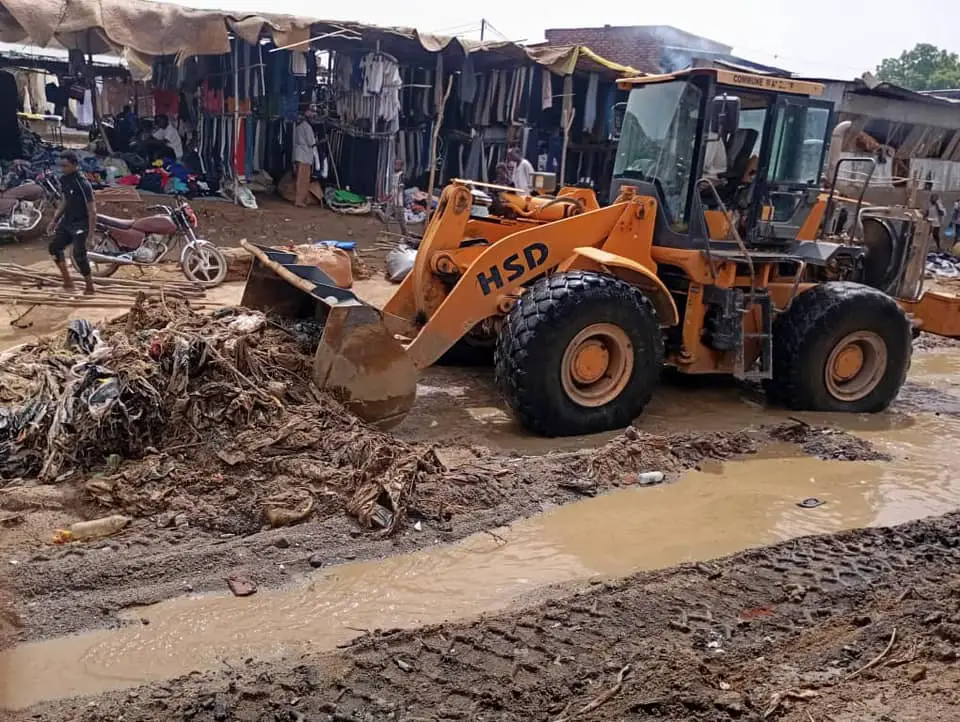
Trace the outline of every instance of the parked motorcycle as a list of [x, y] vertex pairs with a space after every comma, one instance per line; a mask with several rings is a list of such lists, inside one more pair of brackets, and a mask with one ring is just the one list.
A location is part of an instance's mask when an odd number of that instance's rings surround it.
[[0, 192], [0, 238], [11, 238], [18, 241], [43, 232], [42, 223], [45, 211], [49, 203], [57, 203], [61, 196], [59, 186], [55, 177], [49, 174], [43, 174], [34, 182], [29, 182]]
[[110, 277], [122, 265], [145, 267], [161, 263], [173, 247], [179, 248], [179, 266], [189, 280], [205, 287], [213, 287], [222, 283], [227, 273], [227, 261], [215, 244], [197, 237], [195, 231], [198, 225], [196, 214], [185, 200], [178, 197], [176, 208], [163, 205], [152, 206], [147, 209], [159, 211], [151, 215], [136, 219], [127, 219], [98, 214], [95, 237], [88, 245], [88, 257], [93, 275], [99, 277]]

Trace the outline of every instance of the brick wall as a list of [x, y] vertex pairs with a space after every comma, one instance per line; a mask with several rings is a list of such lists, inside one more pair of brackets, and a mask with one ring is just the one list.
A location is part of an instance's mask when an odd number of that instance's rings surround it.
[[[722, 53], [730, 53], [731, 47], [667, 26], [627, 26], [621, 27], [606, 26], [602, 27], [553, 29], [544, 31], [547, 42], [554, 45], [584, 45], [603, 57], [648, 73], [654, 73], [677, 69], [688, 64], [691, 53], [676, 48], [695, 48]], [[675, 67], [664, 67], [665, 60]]]

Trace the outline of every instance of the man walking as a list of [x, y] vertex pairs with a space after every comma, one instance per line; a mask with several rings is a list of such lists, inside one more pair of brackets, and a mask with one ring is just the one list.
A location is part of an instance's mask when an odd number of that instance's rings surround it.
[[65, 151], [60, 154], [60, 165], [62, 172], [61, 185], [63, 193], [63, 199], [48, 227], [48, 234], [55, 234], [48, 248], [62, 276], [64, 289], [71, 292], [74, 288], [65, 260], [64, 251], [68, 246], [72, 246], [72, 255], [76, 267], [85, 280], [85, 295], [92, 295], [94, 291], [90, 264], [87, 257], [86, 245], [88, 238], [93, 238], [96, 225], [96, 203], [91, 185], [79, 172], [79, 158], [73, 151]]
[[296, 181], [295, 194], [295, 207], [306, 207], [313, 167], [317, 142], [315, 133], [311, 124], [314, 114], [312, 108], [308, 108], [298, 117], [298, 121], [294, 129], [293, 148], [294, 173]]
[[399, 158], [395, 158], [388, 203], [388, 217], [391, 217], [397, 221], [403, 236], [408, 235], [404, 194], [404, 164], [403, 160]]

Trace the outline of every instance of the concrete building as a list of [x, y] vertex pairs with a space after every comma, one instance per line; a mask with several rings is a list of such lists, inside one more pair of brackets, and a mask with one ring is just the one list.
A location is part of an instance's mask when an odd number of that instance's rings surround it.
[[551, 45], [583, 45], [600, 55], [623, 65], [629, 66], [646, 73], [670, 72], [691, 66], [695, 58], [728, 55], [733, 47], [669, 26], [606, 26], [592, 27], [549, 29], [545, 31], [546, 42]]

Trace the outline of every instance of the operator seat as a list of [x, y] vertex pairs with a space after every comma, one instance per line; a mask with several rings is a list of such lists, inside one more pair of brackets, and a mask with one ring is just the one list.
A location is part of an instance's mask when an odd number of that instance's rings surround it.
[[757, 130], [749, 128], [740, 128], [732, 134], [727, 149], [727, 156], [729, 160], [727, 170], [723, 175], [724, 179], [737, 185], [741, 183], [747, 169], [755, 145], [759, 135]]
[[744, 180], [759, 134], [757, 130], [749, 128], [740, 128], [732, 134], [727, 147], [727, 154], [728, 162], [726, 171], [720, 175], [722, 182], [718, 188], [718, 192], [725, 205], [732, 206], [744, 184]]

